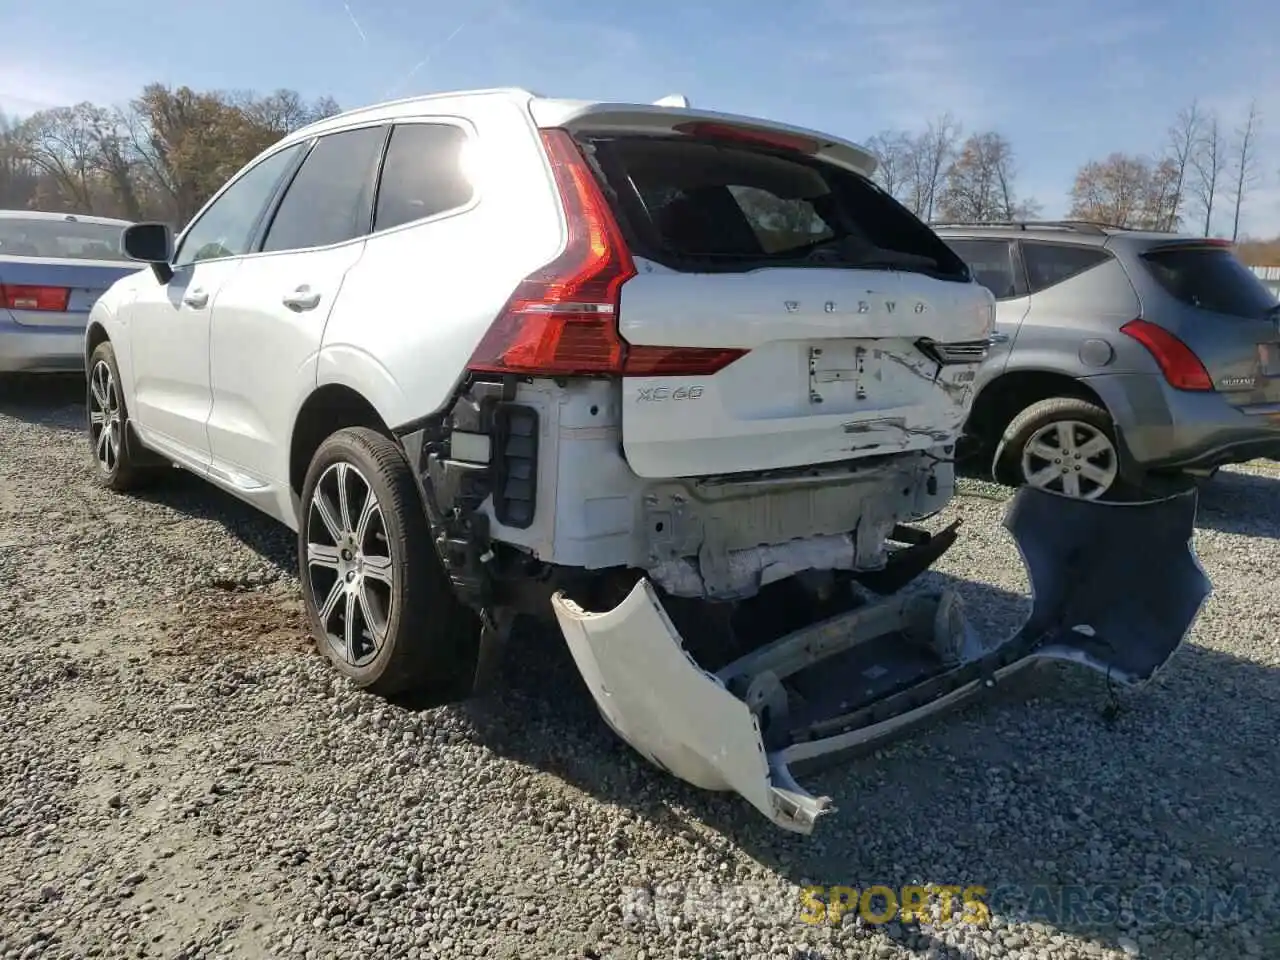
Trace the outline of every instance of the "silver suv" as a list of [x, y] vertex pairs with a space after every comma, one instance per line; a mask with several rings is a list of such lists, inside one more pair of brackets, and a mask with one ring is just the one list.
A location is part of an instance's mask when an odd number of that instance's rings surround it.
[[965, 432], [966, 456], [1002, 482], [1037, 486], [1076, 497], [1117, 499], [1166, 488], [1170, 478], [1208, 478], [1222, 465], [1280, 455], [1280, 306], [1224, 241], [1127, 230], [1080, 222], [935, 225], [937, 231], [997, 299], [996, 345], [978, 374], [976, 399]]

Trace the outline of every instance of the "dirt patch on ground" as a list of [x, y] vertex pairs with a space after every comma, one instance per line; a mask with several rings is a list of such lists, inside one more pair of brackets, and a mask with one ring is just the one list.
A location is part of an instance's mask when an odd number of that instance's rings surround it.
[[214, 587], [196, 590], [157, 619], [152, 650], [157, 657], [191, 656], [198, 659], [225, 662], [227, 658], [307, 652], [314, 649], [301, 602], [293, 592], [284, 597], [279, 590], [223, 589]]

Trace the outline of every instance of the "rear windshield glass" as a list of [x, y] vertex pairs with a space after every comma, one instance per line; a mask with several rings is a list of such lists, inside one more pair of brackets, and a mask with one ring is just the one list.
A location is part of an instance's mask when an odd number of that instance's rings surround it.
[[14, 217], [0, 219], [0, 256], [13, 256], [126, 261], [126, 257], [120, 252], [122, 226], [78, 221]]
[[598, 164], [618, 203], [620, 218], [639, 254], [681, 270], [739, 270], [768, 265], [862, 267], [911, 270], [954, 279], [969, 277], [963, 262], [916, 217], [865, 178], [835, 165], [762, 147], [687, 138], [627, 137], [590, 140]]
[[1184, 303], [1218, 313], [1248, 318], [1259, 318], [1276, 309], [1276, 301], [1258, 278], [1226, 248], [1185, 246], [1161, 249], [1145, 253], [1143, 259], [1151, 273], [1168, 292]]

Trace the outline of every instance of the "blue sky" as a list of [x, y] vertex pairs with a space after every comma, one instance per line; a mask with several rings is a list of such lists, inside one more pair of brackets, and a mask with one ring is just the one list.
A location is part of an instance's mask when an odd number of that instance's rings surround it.
[[345, 108], [412, 93], [513, 84], [553, 96], [649, 101], [676, 91], [707, 108], [772, 117], [863, 141], [884, 128], [918, 128], [948, 109], [970, 130], [997, 129], [1011, 140], [1019, 157], [1021, 191], [1039, 198], [1050, 216], [1065, 213], [1067, 191], [1079, 164], [1112, 151], [1156, 152], [1177, 109], [1196, 96], [1234, 128], [1254, 97], [1264, 113], [1258, 155], [1263, 178], [1247, 205], [1246, 230], [1256, 234], [1280, 234], [1280, 3], [1270, 0], [832, 0], [788, 4], [741, 0], [651, 0], [613, 6], [571, 0], [471, 0], [466, 4], [381, 0], [177, 0], [148, 8], [132, 0], [59, 0], [57, 17], [45, 5], [0, 0], [0, 23], [11, 42], [0, 65], [0, 109], [12, 114], [80, 100], [123, 102], [149, 80], [207, 88], [295, 88], [309, 96], [332, 94]]

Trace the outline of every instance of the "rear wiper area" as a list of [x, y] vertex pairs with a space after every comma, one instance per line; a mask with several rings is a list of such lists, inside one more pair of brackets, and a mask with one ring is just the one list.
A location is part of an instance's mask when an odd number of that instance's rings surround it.
[[824, 242], [811, 248], [804, 258], [811, 263], [827, 263], [855, 267], [925, 271], [938, 271], [940, 266], [934, 257], [888, 249], [871, 245], [852, 236]]
[[677, 261], [686, 268], [690, 266], [714, 272], [790, 267], [834, 267], [908, 271], [924, 273], [943, 279], [961, 279], [962, 275], [943, 268], [934, 257], [882, 248], [852, 236], [836, 239], [827, 239], [781, 251], [753, 253], [733, 253], [681, 250], [670, 244], [663, 244], [665, 257], [659, 255], [656, 259]]

